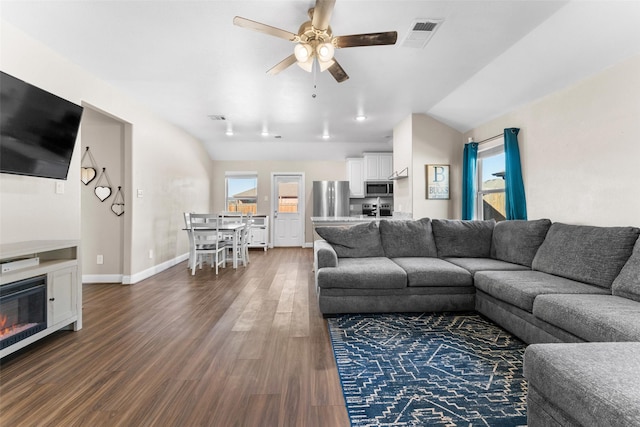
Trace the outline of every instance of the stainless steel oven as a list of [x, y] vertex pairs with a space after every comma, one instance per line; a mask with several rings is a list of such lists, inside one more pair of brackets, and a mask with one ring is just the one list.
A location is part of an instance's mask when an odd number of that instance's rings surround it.
[[393, 181], [366, 181], [365, 184], [365, 193], [366, 197], [388, 197], [393, 196]]

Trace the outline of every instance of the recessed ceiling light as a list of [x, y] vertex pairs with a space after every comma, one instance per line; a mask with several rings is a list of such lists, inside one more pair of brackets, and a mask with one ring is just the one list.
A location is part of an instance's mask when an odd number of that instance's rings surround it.
[[267, 132], [266, 130], [261, 132], [261, 136], [265, 137], [268, 136], [269, 136], [268, 130]]
[[356, 121], [362, 121], [366, 120], [367, 117], [364, 115], [359, 115], [355, 117]]
[[233, 136], [234, 134], [232, 130], [227, 130], [225, 134], [228, 136]]
[[330, 137], [330, 135], [328, 134], [323, 134], [322, 137], [324, 139], [329, 139]]

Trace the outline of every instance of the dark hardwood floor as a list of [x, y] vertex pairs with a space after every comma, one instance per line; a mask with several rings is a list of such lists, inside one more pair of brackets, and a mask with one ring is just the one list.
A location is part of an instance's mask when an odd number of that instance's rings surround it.
[[313, 282], [311, 249], [279, 248], [267, 252], [251, 250], [249, 267], [222, 269], [218, 277], [207, 267], [191, 276], [185, 262], [135, 285], [96, 284], [83, 286], [83, 329], [77, 332], [61, 331], [0, 362], [0, 426], [349, 426], [348, 420], [325, 320], [318, 311]]

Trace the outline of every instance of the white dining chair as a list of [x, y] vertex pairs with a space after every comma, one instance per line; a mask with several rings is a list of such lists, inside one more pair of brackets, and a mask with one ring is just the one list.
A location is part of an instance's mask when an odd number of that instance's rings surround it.
[[[241, 262], [246, 267], [249, 262], [249, 255], [250, 227], [253, 222], [253, 213], [250, 212], [246, 214], [239, 212], [226, 212], [221, 213], [224, 223], [228, 224], [235, 223], [241, 224], [244, 226], [239, 235], [239, 240], [236, 246], [236, 252], [231, 254], [238, 262]], [[230, 247], [231, 252], [234, 249]]]
[[193, 240], [193, 249], [194, 259], [191, 267], [193, 276], [197, 267], [201, 269], [205, 259], [209, 259], [210, 267], [215, 269], [216, 276], [219, 271], [219, 267], [226, 267], [226, 254], [229, 243], [227, 240], [221, 238], [219, 227], [221, 223], [221, 219], [216, 215], [208, 214], [190, 214], [190, 227]]
[[185, 229], [188, 235], [189, 246], [189, 250], [188, 269], [191, 269], [195, 259], [193, 235], [191, 229], [191, 221], [190, 217], [191, 213], [189, 212], [184, 212]]

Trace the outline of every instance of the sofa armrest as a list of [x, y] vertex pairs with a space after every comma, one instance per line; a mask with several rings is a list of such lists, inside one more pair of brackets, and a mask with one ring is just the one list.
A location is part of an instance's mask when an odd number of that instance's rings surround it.
[[316, 270], [324, 267], [337, 267], [338, 263], [338, 257], [336, 252], [333, 248], [327, 241], [323, 240], [316, 240], [314, 243], [314, 259]]

